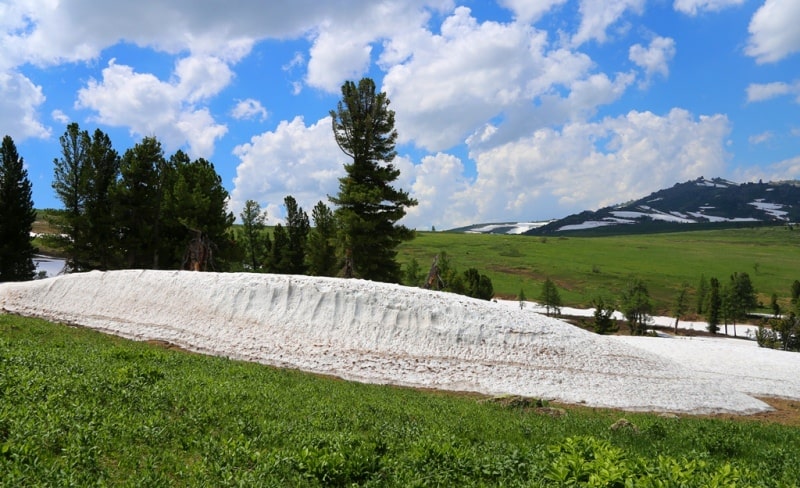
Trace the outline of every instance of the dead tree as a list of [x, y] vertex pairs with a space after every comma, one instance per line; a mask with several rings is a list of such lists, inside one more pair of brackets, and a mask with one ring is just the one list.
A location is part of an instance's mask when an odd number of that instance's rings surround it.
[[441, 277], [440, 270], [438, 263], [439, 259], [439, 255], [436, 255], [431, 266], [430, 270], [424, 285], [424, 288], [429, 289], [434, 289], [439, 290], [445, 287], [444, 283]]
[[341, 271], [340, 270], [340, 275], [345, 278], [352, 278], [355, 276], [353, 258], [352, 254], [352, 250], [348, 248], [345, 253], [344, 265]]
[[194, 229], [190, 229], [194, 234], [194, 236], [187, 246], [182, 265], [182, 269], [194, 271], [207, 271], [210, 266], [213, 270], [213, 244], [204, 232]]

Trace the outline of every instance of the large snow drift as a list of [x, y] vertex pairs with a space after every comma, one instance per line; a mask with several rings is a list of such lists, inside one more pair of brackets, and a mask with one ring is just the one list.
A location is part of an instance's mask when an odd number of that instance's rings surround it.
[[230, 274], [128, 270], [67, 275], [45, 280], [0, 285], [0, 307], [3, 311], [84, 326], [138, 340], [162, 340], [196, 351], [337, 376], [352, 380], [494, 394], [514, 394], [603, 407], [700, 413], [717, 412], [755, 413], [771, 407], [739, 390], [734, 382], [721, 382], [708, 375], [698, 375], [686, 366], [613, 337], [599, 336], [534, 312], [451, 294], [365, 281], [264, 274]]

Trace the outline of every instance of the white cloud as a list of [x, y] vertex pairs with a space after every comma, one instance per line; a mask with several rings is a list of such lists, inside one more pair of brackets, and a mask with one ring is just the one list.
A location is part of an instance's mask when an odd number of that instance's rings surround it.
[[271, 208], [271, 218], [284, 216], [279, 209], [287, 195], [292, 195], [308, 214], [319, 200], [327, 201], [327, 195], [335, 195], [338, 191], [338, 178], [344, 176], [343, 165], [348, 159], [337, 146], [332, 134], [331, 120], [328, 116], [307, 127], [302, 117], [297, 117], [290, 121], [282, 121], [275, 130], [252, 137], [250, 142], [236, 147], [233, 153], [241, 159], [234, 180], [235, 187], [231, 192], [231, 207], [237, 217], [247, 199], [257, 200], [264, 208]]
[[578, 122], [567, 124], [560, 130], [541, 128], [529, 136], [476, 155], [478, 178], [463, 195], [461, 202], [465, 205], [474, 203], [474, 212], [454, 220], [454, 224], [491, 221], [501, 219], [539, 219], [563, 216], [570, 213], [621, 202], [673, 184], [700, 176], [724, 174], [727, 157], [724, 146], [731, 127], [725, 115], [702, 116], [695, 120], [686, 110], [674, 109], [665, 116], [633, 111], [623, 116], [608, 118], [596, 123]]
[[754, 15], [749, 25], [750, 38], [745, 49], [746, 54], [755, 58], [758, 63], [767, 63], [779, 61], [794, 53], [800, 51], [800, 10], [800, 3], [796, 0], [766, 0]]
[[261, 121], [265, 120], [268, 115], [267, 111], [258, 100], [249, 98], [244, 100], [239, 100], [231, 112], [231, 114], [235, 119], [240, 120], [244, 119], [246, 120], [257, 119]]
[[745, 0], [675, 0], [673, 6], [675, 10], [693, 16], [705, 11], [714, 12], [719, 11], [732, 6], [738, 6], [743, 4]]
[[747, 102], [759, 102], [786, 95], [798, 95], [797, 101], [800, 103], [800, 81], [790, 84], [783, 82], [775, 82], [763, 84], [750, 84], [747, 88]]
[[372, 43], [380, 40], [403, 38], [416, 32], [429, 21], [430, 15], [428, 9], [448, 9], [451, 5], [451, 0], [418, 0], [414, 1], [390, 0], [381, 2], [372, 2], [355, 15], [351, 15], [339, 22], [323, 21], [315, 27], [313, 38], [313, 44], [310, 50], [306, 80], [308, 85], [333, 93], [337, 93], [345, 80], [359, 78], [368, 71], [372, 58]]
[[499, 4], [513, 11], [516, 20], [526, 23], [532, 23], [537, 21], [546, 13], [556, 7], [564, 4], [568, 0], [499, 0]]
[[629, 10], [638, 15], [643, 11], [645, 0], [581, 0], [579, 9], [581, 16], [581, 23], [576, 34], [571, 38], [572, 46], [578, 46], [593, 39], [602, 44], [607, 40], [607, 29], [614, 24]]
[[762, 144], [768, 142], [774, 138], [774, 133], [767, 131], [762, 133], [753, 135], [748, 138], [748, 142], [753, 145]]
[[[459, 7], [442, 23], [439, 34], [416, 31], [413, 36], [391, 41], [386, 47], [393, 61], [402, 60], [388, 67], [383, 86], [397, 112], [396, 124], [401, 142], [413, 141], [417, 145], [432, 151], [439, 151], [460, 143], [468, 138], [500, 141], [514, 138], [542, 126], [562, 123], [580, 114], [592, 114], [598, 104], [607, 103], [620, 95], [632, 80], [628, 74], [614, 76], [613, 82], [603, 73], [589, 73], [594, 63], [585, 54], [564, 49], [547, 50], [547, 34], [522, 23], [477, 22], [466, 7]], [[492, 122], [491, 137], [487, 137], [487, 120], [500, 119], [499, 125]], [[533, 102], [538, 99], [544, 108], [537, 109]]]
[[36, 85], [23, 75], [14, 71], [8, 72], [0, 72], [0, 135], [10, 135], [17, 143], [27, 138], [46, 138], [50, 136], [51, 130], [39, 121], [38, 109], [45, 101], [41, 86]]
[[460, 159], [450, 154], [439, 153], [424, 157], [420, 163], [416, 165], [406, 158], [396, 158], [396, 167], [402, 171], [396, 186], [408, 191], [412, 197], [418, 199], [418, 205], [409, 209], [402, 223], [412, 228], [425, 229], [435, 227], [440, 229], [462, 219], [472, 211], [472, 204], [464, 205], [463, 195], [469, 187], [469, 182], [464, 175], [464, 166]]
[[69, 116], [61, 110], [57, 109], [51, 112], [51, 118], [59, 123], [64, 125], [69, 124], [71, 120]]
[[[227, 132], [227, 128], [215, 122], [208, 109], [195, 107], [185, 101], [211, 96], [212, 92], [208, 87], [220, 87], [224, 84], [211, 82], [205, 89], [198, 89], [195, 76], [197, 71], [189, 67], [193, 64], [178, 62], [179, 75], [184, 76], [176, 82], [162, 82], [151, 74], [135, 73], [132, 67], [116, 64], [113, 59], [102, 72], [102, 81], [90, 80], [85, 88], [79, 89], [76, 107], [94, 110], [97, 114], [93, 120], [112, 126], [129, 127], [132, 133], [142, 136], [156, 135], [168, 151], [174, 150], [188, 142], [190, 154], [194, 157], [209, 157], [213, 154], [215, 142]], [[210, 74], [216, 70], [199, 70]], [[223, 69], [220, 76], [228, 76]]]
[[658, 74], [666, 78], [669, 74], [669, 63], [675, 55], [675, 41], [671, 38], [658, 36], [653, 39], [648, 47], [646, 48], [639, 44], [632, 45], [629, 50], [629, 59], [638, 66], [645, 70], [646, 81], [644, 83], [645, 86], [654, 75]]

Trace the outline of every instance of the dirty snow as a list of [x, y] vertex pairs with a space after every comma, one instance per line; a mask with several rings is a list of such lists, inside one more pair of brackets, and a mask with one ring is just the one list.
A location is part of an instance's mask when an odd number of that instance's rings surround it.
[[800, 354], [757, 349], [750, 340], [722, 340], [634, 338], [598, 336], [532, 310], [445, 293], [365, 281], [279, 275], [127, 270], [66, 275], [39, 281], [0, 284], [0, 310], [83, 326], [137, 340], [163, 340], [194, 351], [331, 375], [364, 382], [544, 398], [569, 403], [621, 409], [697, 413], [727, 412], [748, 414], [771, 409], [768, 405], [750, 395], [800, 398]]

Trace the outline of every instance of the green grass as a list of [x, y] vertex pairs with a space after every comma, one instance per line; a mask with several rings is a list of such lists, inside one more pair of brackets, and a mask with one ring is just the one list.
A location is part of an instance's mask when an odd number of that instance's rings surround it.
[[629, 278], [636, 275], [646, 282], [657, 311], [664, 312], [670, 310], [681, 283], [686, 282], [694, 289], [702, 276], [717, 277], [723, 284], [733, 272], [745, 272], [749, 274], [763, 304], [769, 306], [771, 294], [775, 292], [787, 308], [792, 281], [800, 278], [800, 266], [797, 259], [800, 248], [800, 231], [777, 227], [756, 228], [641, 235], [566, 238], [473, 234], [419, 232], [414, 240], [401, 244], [397, 258], [404, 264], [414, 257], [426, 272], [434, 256], [444, 250], [459, 270], [474, 267], [491, 278], [498, 297], [515, 298], [522, 288], [529, 300], [537, 300], [544, 280], [549, 277], [555, 282], [565, 305], [588, 306], [598, 296], [616, 300]]
[[[484, 398], [353, 383], [282, 369], [194, 354], [31, 319], [0, 314], [0, 486], [614, 486], [687, 486], [792, 486], [800, 477], [800, 430], [775, 424], [698, 418], [666, 419], [650, 414], [623, 414], [639, 429], [608, 429], [623, 413], [601, 409], [569, 408], [561, 418], [537, 413], [530, 405], [488, 401]], [[655, 485], [653, 480], [670, 480], [671, 484]]]

